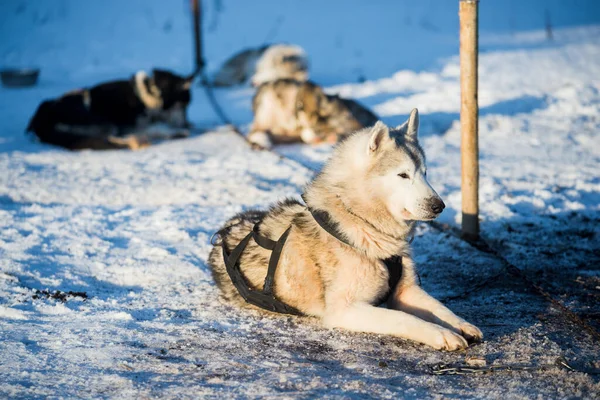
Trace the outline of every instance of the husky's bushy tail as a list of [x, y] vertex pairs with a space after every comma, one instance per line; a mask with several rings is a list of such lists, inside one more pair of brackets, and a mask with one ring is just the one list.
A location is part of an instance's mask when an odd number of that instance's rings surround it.
[[256, 71], [252, 79], [253, 86], [258, 86], [264, 83], [274, 81], [280, 79], [293, 79], [299, 81], [306, 81], [309, 77], [308, 70], [309, 66], [307, 53], [300, 47], [295, 45], [279, 44], [270, 46], [262, 55], [256, 65]]

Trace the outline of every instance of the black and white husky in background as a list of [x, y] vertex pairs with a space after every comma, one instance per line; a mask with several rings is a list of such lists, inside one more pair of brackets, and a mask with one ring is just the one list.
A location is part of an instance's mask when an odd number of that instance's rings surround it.
[[59, 146], [72, 150], [87, 149], [99, 150], [124, 148], [135, 149], [148, 146], [152, 140], [184, 137], [188, 135], [187, 108], [191, 100], [190, 86], [194, 77], [182, 77], [165, 70], [153, 69], [151, 77], [141, 70], [130, 79], [106, 82], [89, 88], [68, 92], [59, 98], [43, 101], [30, 121], [27, 131], [34, 133], [42, 142]]

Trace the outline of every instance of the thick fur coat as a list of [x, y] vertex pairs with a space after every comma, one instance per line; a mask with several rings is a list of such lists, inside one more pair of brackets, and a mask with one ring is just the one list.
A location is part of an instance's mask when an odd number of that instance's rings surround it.
[[[339, 145], [322, 171], [307, 187], [304, 195], [306, 206], [295, 200], [287, 200], [275, 205], [267, 211], [255, 211], [243, 213], [229, 220], [218, 233], [219, 241], [210, 254], [209, 263], [215, 280], [226, 300], [240, 305], [245, 304], [228, 276], [223, 259], [221, 245], [229, 252], [257, 225], [260, 235], [276, 240], [291, 226], [275, 275], [274, 292], [278, 299], [308, 315], [318, 317], [326, 327], [393, 335], [423, 343], [438, 349], [455, 350], [468, 347], [468, 340], [480, 340], [482, 335], [479, 329], [457, 316], [418, 286], [409, 243], [416, 221], [435, 219], [444, 208], [443, 202], [427, 181], [425, 156], [418, 142], [418, 114], [415, 109], [406, 123], [393, 130], [379, 122], [373, 127], [359, 130]], [[261, 289], [266, 274], [270, 251], [263, 249], [251, 240], [240, 259], [240, 269], [251, 288]], [[350, 245], [343, 243], [327, 232], [315, 220], [307, 208], [328, 212], [331, 222], [346, 236]], [[389, 288], [389, 272], [383, 260], [398, 255], [402, 258], [402, 276], [396, 287]], [[376, 307], [377, 301], [391, 289], [386, 308]]]
[[303, 82], [287, 79], [281, 79], [263, 84], [258, 88], [253, 100], [253, 107], [254, 117], [248, 137], [249, 142], [262, 147], [268, 148], [273, 144], [300, 142], [311, 144], [327, 142], [334, 143], [352, 132], [365, 127], [374, 125], [377, 121], [377, 116], [354, 100], [344, 99], [334, 95], [327, 95], [321, 87], [309, 81]]

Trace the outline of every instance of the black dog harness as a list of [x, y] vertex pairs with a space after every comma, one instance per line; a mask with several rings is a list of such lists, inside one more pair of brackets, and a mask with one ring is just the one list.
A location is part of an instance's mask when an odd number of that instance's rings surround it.
[[[224, 260], [228, 274], [234, 285], [246, 302], [270, 311], [286, 314], [299, 315], [303, 315], [299, 310], [282, 302], [275, 297], [273, 293], [273, 286], [275, 273], [283, 247], [291, 229], [291, 225], [276, 242], [270, 239], [260, 235], [257, 231], [258, 224], [256, 224], [251, 232], [228, 254], [224, 243], [222, 243], [222, 248]], [[251, 288], [242, 274], [240, 269], [239, 260], [248, 243], [252, 238], [260, 246], [268, 250], [272, 250], [272, 254], [269, 261], [267, 274], [264, 283], [263, 289], [259, 291]]]
[[[284, 303], [275, 297], [273, 290], [274, 278], [283, 247], [291, 230], [291, 225], [278, 240], [274, 241], [259, 234], [258, 227], [259, 222], [254, 226], [252, 231], [228, 254], [224, 241], [222, 245], [223, 257], [228, 275], [239, 293], [246, 302], [270, 311], [284, 314], [303, 315], [301, 311]], [[240, 270], [239, 261], [243, 252], [252, 238], [260, 247], [272, 251], [268, 265], [268, 269], [262, 291], [251, 288]], [[331, 222], [330, 215], [324, 211], [307, 208], [320, 227], [343, 244], [356, 248], [349, 241], [345, 234], [338, 229], [335, 223]], [[389, 290], [377, 305], [384, 303], [401, 278], [402, 268], [402, 256], [394, 256], [383, 261], [388, 269], [389, 275]]]

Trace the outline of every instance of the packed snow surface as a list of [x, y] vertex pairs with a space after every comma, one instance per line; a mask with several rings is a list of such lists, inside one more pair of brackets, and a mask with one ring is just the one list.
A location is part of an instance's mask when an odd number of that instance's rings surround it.
[[[483, 357], [489, 366], [508, 363], [551, 364], [562, 355], [580, 368], [600, 368], [597, 339], [508, 272], [498, 259], [427, 225], [420, 226], [413, 247], [424, 287], [482, 330], [486, 340], [461, 353], [443, 353], [395, 338], [322, 329], [315, 320], [235, 309], [221, 301], [206, 264], [211, 236], [230, 215], [251, 208], [263, 208], [280, 198], [300, 196], [304, 185], [327, 158], [332, 147], [294, 145], [275, 149], [286, 159], [269, 152], [251, 151], [243, 140], [219, 124], [200, 87], [194, 87], [190, 119], [208, 132], [182, 140], [163, 143], [141, 151], [69, 152], [34, 142], [22, 132], [39, 101], [69, 90], [157, 66], [188, 72], [193, 61], [188, 2], [132, 1], [131, 2], [17, 1], [0, 3], [0, 63], [9, 66], [41, 65], [43, 74], [37, 87], [0, 92], [0, 397], [19, 398], [245, 398], [268, 397], [295, 398], [594, 398], [600, 393], [599, 376], [550, 368], [542, 371], [460, 376], [432, 376], [429, 367], [441, 363], [463, 362], [467, 356]], [[598, 331], [600, 310], [600, 7], [594, 1], [532, 1], [481, 2], [480, 87], [481, 226], [485, 236], [510, 262]], [[303, 45], [311, 59], [313, 78], [330, 92], [354, 98], [375, 110], [390, 126], [403, 122], [414, 106], [421, 111], [421, 142], [427, 154], [429, 180], [448, 206], [439, 220], [454, 227], [460, 224], [460, 106], [456, 3], [439, 0], [372, 4], [365, 2], [238, 2], [206, 1], [206, 54], [211, 72], [232, 52], [267, 41], [286, 41]], [[220, 102], [236, 123], [244, 127], [251, 121], [251, 87], [216, 91]], [[551, 41], [544, 26], [547, 17], [554, 23]]]

